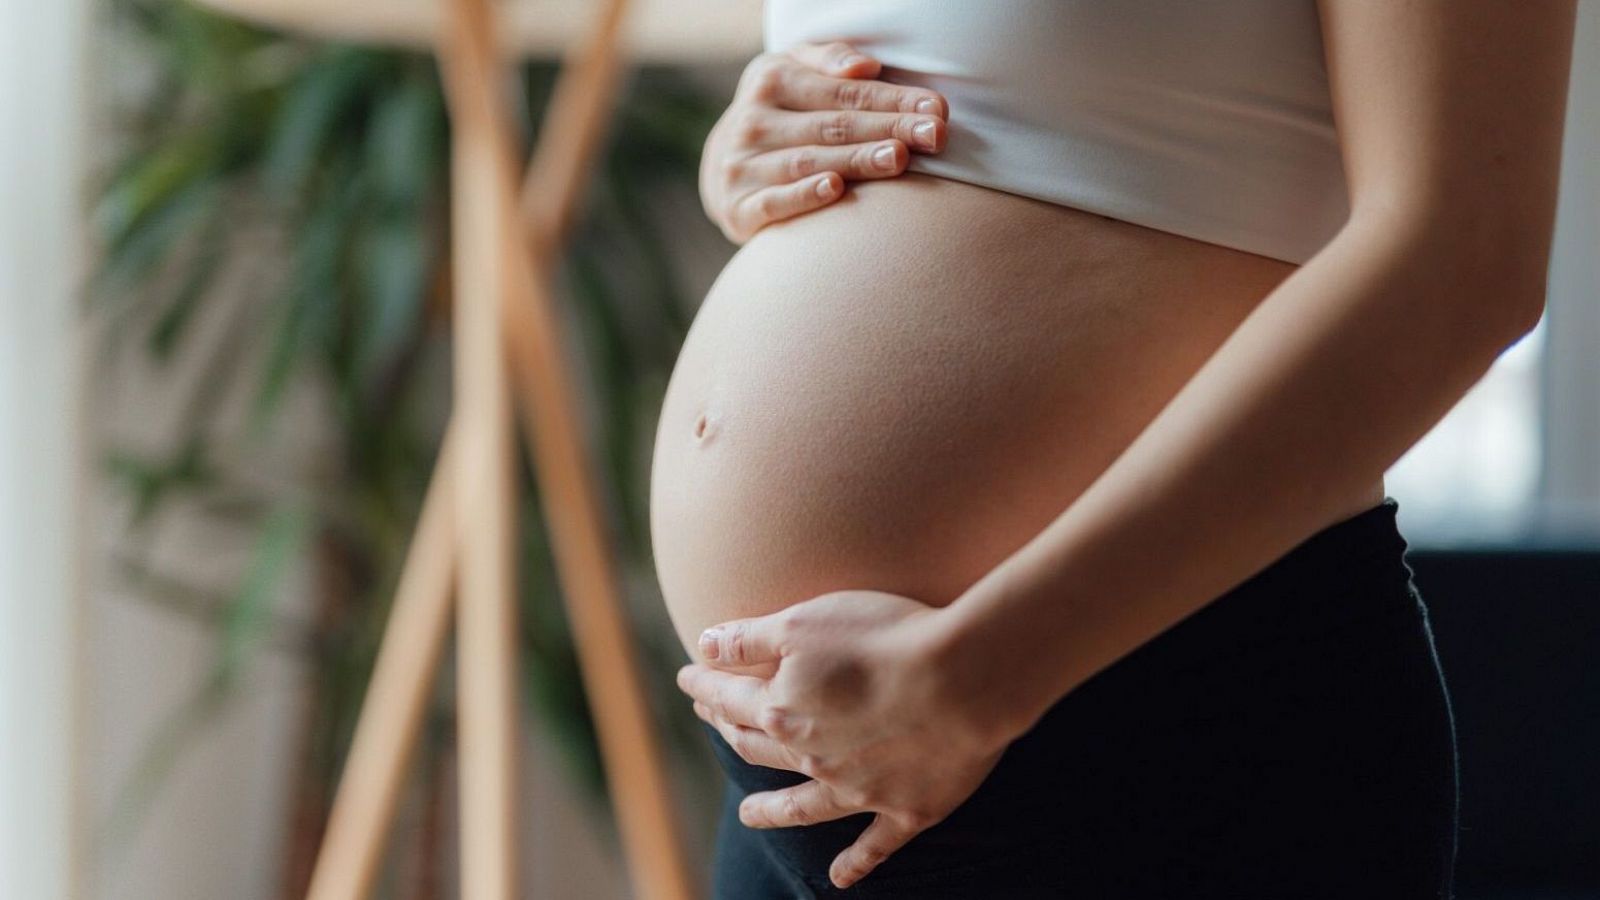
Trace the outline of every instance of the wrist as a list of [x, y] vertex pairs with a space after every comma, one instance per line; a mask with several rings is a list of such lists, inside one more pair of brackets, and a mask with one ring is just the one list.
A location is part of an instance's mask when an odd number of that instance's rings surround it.
[[964, 722], [964, 732], [972, 735], [991, 750], [1002, 748], [1031, 729], [1054, 700], [1041, 697], [1034, 688], [1038, 683], [1019, 662], [1017, 647], [962, 608], [967, 596], [950, 606], [937, 610], [930, 618], [928, 652], [939, 688]]

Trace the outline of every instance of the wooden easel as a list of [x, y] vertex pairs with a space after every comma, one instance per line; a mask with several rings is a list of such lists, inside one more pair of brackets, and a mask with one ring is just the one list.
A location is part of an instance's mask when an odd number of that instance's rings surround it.
[[599, 144], [618, 77], [617, 39], [627, 0], [603, 0], [592, 39], [565, 65], [520, 192], [504, 70], [489, 0], [442, 0], [449, 7], [440, 52], [452, 125], [452, 199], [455, 338], [454, 410], [405, 565], [310, 886], [309, 900], [353, 900], [369, 896], [453, 609], [456, 613], [459, 709], [462, 895], [467, 900], [515, 900], [516, 885], [516, 753], [518, 710], [515, 695], [513, 393], [526, 434], [618, 820], [637, 896], [646, 900], [693, 900], [697, 892], [682, 847], [612, 563], [594, 475], [583, 444], [581, 418], [564, 357], [548, 270]]

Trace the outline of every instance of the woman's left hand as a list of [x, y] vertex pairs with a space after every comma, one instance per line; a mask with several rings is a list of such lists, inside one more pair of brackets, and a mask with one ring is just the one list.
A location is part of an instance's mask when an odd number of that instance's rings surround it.
[[[716, 728], [742, 758], [753, 764], [801, 772], [813, 780], [788, 789], [751, 794], [739, 805], [740, 820], [749, 827], [770, 828], [807, 825], [868, 811], [878, 814], [856, 841], [833, 861], [829, 878], [841, 888], [858, 881], [917, 834], [947, 817], [980, 786], [1018, 730], [998, 720], [998, 705], [982, 691], [986, 680], [973, 671], [970, 653], [959, 652], [943, 611], [895, 594], [854, 590], [826, 594], [764, 617], [731, 621], [706, 630], [698, 646], [707, 663], [684, 666], [677, 684], [695, 700], [696, 714]], [[735, 673], [764, 666], [770, 678]]]

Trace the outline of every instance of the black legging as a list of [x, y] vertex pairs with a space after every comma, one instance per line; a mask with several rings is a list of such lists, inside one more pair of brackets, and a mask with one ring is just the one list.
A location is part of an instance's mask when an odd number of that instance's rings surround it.
[[1457, 782], [1453, 720], [1424, 604], [1413, 583], [1392, 497], [1321, 531], [1264, 570], [1071, 692], [1010, 748], [980, 789], [948, 818], [917, 837], [854, 887], [840, 892], [827, 881], [828, 864], [871, 820], [865, 814], [815, 826], [757, 831], [738, 822], [736, 805], [747, 793], [798, 784], [803, 775], [746, 764], [707, 726], [728, 783], [714, 866], [716, 900], [829, 897], [1008, 900], [1035, 898], [1449, 898], [1456, 846]]

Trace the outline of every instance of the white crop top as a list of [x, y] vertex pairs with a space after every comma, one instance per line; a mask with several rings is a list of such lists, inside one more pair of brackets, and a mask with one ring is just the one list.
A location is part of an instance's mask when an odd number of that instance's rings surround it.
[[1348, 217], [1348, 197], [1331, 108], [1321, 33], [1314, 0], [766, 0], [764, 27], [768, 51], [803, 42], [845, 40], [884, 63], [882, 80], [932, 87], [949, 101], [949, 139], [942, 154], [911, 156], [911, 170], [997, 189], [1295, 263], [1302, 263], [1328, 242]]

